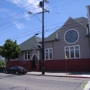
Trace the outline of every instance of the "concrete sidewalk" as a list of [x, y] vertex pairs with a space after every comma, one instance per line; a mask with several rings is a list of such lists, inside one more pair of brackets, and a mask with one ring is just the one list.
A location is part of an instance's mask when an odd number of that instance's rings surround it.
[[[43, 75], [48, 76], [62, 77], [66, 77], [79, 78], [90, 78], [90, 72], [66, 72], [68, 73], [64, 72], [45, 72], [45, 74]], [[42, 75], [42, 72], [37, 72], [31, 71], [33, 72], [28, 72], [27, 75], [38, 75], [38, 76]]]

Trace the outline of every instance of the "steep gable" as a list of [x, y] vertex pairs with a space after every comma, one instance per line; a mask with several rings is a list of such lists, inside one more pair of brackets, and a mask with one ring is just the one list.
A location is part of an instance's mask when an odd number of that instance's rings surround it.
[[[74, 18], [69, 17], [67, 21], [66, 21], [62, 27], [57, 30], [49, 36], [46, 38], [45, 37], [45, 41], [50, 41], [55, 40], [57, 36], [56, 37], [57, 34], [63, 27], [66, 28], [72, 25], [75, 26], [74, 23], [68, 21], [70, 20], [70, 19], [76, 22], [84, 27], [86, 27], [88, 23], [88, 19], [84, 17], [81, 17], [73, 19]], [[67, 25], [65, 24], [68, 23]]]
[[40, 40], [42, 39], [36, 36], [34, 36], [30, 38], [19, 45], [22, 52], [24, 50], [28, 50], [32, 49], [32, 47], [36, 44], [37, 46], [38, 42], [42, 41]]

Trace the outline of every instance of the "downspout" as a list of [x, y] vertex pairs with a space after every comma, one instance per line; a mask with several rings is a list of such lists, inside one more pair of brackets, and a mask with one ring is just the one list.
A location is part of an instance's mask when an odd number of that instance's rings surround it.
[[53, 54], [52, 66], [52, 71], [54, 71], [54, 49], [53, 40], [52, 42]]

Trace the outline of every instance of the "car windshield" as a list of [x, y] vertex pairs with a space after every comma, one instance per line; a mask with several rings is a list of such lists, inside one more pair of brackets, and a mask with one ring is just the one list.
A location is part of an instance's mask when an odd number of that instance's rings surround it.
[[18, 66], [18, 68], [22, 69], [26, 69], [24, 67]]
[[11, 69], [15, 68], [13, 67], [9, 68]]

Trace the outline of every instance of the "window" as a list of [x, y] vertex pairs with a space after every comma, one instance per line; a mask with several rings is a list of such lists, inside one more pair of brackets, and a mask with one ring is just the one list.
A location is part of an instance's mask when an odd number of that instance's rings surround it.
[[75, 43], [75, 41], [76, 43], [79, 37], [79, 34], [77, 30], [74, 30], [72, 29], [67, 31], [66, 32], [64, 36], [64, 39], [66, 43], [71, 44]]
[[65, 57], [70, 58], [68, 59], [73, 58], [80, 58], [80, 49], [79, 45], [75, 45], [77, 46], [66, 46], [65, 49]]
[[25, 60], [29, 60], [30, 58], [30, 52], [25, 52]]
[[49, 59], [47, 60], [53, 59], [53, 49], [52, 48], [48, 48], [46, 49], [45, 50], [45, 58], [46, 60]]

